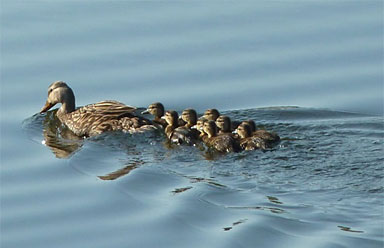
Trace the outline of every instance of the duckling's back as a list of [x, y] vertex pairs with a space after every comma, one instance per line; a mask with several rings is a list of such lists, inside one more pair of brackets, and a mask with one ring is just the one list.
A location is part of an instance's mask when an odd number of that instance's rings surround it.
[[237, 141], [229, 134], [222, 134], [215, 137], [210, 138], [207, 142], [208, 144], [209, 145], [216, 149], [217, 151], [225, 153], [226, 152], [238, 152], [241, 150], [239, 145]]

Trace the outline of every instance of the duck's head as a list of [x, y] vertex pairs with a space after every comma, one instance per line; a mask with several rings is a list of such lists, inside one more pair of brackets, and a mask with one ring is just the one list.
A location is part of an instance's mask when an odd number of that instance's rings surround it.
[[231, 132], [231, 119], [227, 116], [222, 116], [224, 115], [217, 117], [215, 124], [216, 122], [216, 125], [221, 132], [226, 132], [224, 133]]
[[181, 117], [183, 121], [187, 123], [187, 124], [191, 126], [196, 125], [197, 121], [197, 114], [195, 110], [193, 109], [185, 109], [182, 113]]
[[248, 120], [244, 121], [240, 124], [248, 124], [250, 126], [251, 130], [251, 132], [255, 132], [256, 130], [256, 125], [254, 121], [252, 120]]
[[40, 111], [40, 113], [46, 112], [47, 111], [51, 108], [58, 103], [61, 103], [62, 105], [59, 111], [66, 113], [67, 113], [71, 112], [75, 110], [75, 99], [74, 94], [72, 90], [65, 82], [61, 81], [56, 81], [49, 86], [48, 91], [48, 96], [46, 102], [44, 106]]
[[149, 113], [156, 117], [161, 118], [164, 114], [164, 108], [163, 104], [159, 102], [155, 102], [155, 103], [150, 104], [147, 109], [148, 110], [143, 111], [142, 114], [146, 114]]
[[237, 127], [236, 132], [240, 137], [241, 138], [246, 138], [251, 136], [252, 135], [251, 126], [249, 124], [242, 122], [244, 123], [242, 123]]
[[196, 123], [197, 124], [191, 127], [192, 129], [196, 129], [202, 133], [203, 134], [204, 134], [203, 127], [205, 122], [208, 121], [208, 120], [203, 117], [200, 117], [197, 121]]
[[168, 125], [173, 126], [177, 126], [178, 122], [178, 113], [176, 111], [170, 110], [171, 111], [166, 111], [164, 117], [163, 115], [163, 119], [165, 119]]
[[209, 109], [205, 111], [204, 116], [207, 120], [211, 120], [215, 121], [220, 115], [219, 111], [216, 109]]
[[204, 122], [203, 127], [204, 132], [208, 135], [209, 138], [213, 137], [217, 135], [217, 130], [216, 132], [217, 128], [215, 122], [212, 120]]

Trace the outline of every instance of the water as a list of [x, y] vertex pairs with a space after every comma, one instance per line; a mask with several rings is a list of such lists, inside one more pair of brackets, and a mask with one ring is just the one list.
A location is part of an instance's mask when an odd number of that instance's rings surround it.
[[[383, 129], [382, 14], [383, 7], [380, 1], [361, 2], [337, 1], [324, 3], [313, 1], [305, 3], [296, 1], [223, 3], [211, 2], [89, 2], [77, 3], [69, 1], [41, 2], [2, 1], [1, 24], [1, 210], [0, 247], [285, 247], [384, 247], [383, 175]], [[170, 149], [164, 146], [162, 137], [155, 134], [133, 135], [119, 133], [107, 134], [85, 140], [66, 140], [56, 137], [58, 124], [53, 117], [54, 111], [44, 115], [36, 114], [45, 102], [47, 85], [56, 80], [65, 80], [74, 89], [78, 106], [112, 98], [135, 106], [146, 106], [153, 101], [162, 101], [167, 108], [179, 110], [192, 106], [200, 112], [213, 106], [235, 119], [254, 119], [258, 126], [277, 132], [283, 139], [277, 148], [270, 152], [255, 151], [213, 157], [194, 147], [177, 147]]]

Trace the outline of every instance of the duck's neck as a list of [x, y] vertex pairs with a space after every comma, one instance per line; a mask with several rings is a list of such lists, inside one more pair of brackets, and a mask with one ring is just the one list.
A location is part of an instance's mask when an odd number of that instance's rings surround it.
[[248, 138], [252, 136], [251, 135], [249, 132], [247, 132], [239, 134], [242, 139]]
[[75, 109], [75, 105], [74, 103], [70, 103], [66, 102], [68, 103], [62, 103], [62, 105], [58, 111], [61, 113], [59, 114], [67, 114], [73, 112]]
[[184, 125], [188, 128], [191, 128], [192, 126], [196, 125], [196, 123], [194, 124], [190, 122], [189, 122], [186, 124]]
[[168, 124], [174, 128], [177, 128], [179, 126], [177, 121], [179, 121], [177, 119], [175, 120], [171, 123]]
[[217, 136], [214, 134], [215, 133], [210, 132], [208, 134], [207, 132], [208, 138], [210, 138]]
[[75, 104], [75, 98], [72, 90], [69, 88], [63, 98], [61, 102], [62, 105], [58, 111], [58, 115], [67, 114], [72, 112], [76, 109]]

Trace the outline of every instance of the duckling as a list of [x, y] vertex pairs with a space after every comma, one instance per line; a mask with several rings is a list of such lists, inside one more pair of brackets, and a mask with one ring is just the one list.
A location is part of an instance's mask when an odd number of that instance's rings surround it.
[[231, 119], [227, 116], [221, 115], [216, 119], [215, 123], [218, 129], [218, 134], [228, 133], [232, 133], [231, 126]]
[[236, 130], [236, 131], [240, 138], [240, 146], [245, 150], [250, 150], [261, 149], [265, 150], [273, 147], [274, 144], [280, 140], [280, 139], [277, 135], [273, 134], [270, 133], [264, 130], [257, 130], [261, 132], [256, 132], [252, 133], [252, 130], [251, 125], [245, 122], [241, 123]]
[[217, 128], [215, 122], [212, 120], [208, 121], [206, 121], [203, 125], [203, 129], [206, 134], [203, 138], [204, 143], [209, 147], [211, 147], [220, 152], [226, 153], [227, 152], [236, 152], [240, 151], [240, 148], [238, 144], [234, 138], [229, 134], [225, 134], [217, 135]]
[[[182, 113], [181, 118], [185, 123], [184, 127], [188, 128], [195, 139], [198, 139], [200, 132], [196, 129], [192, 129], [197, 123], [197, 114], [195, 110], [193, 109], [185, 109]], [[180, 127], [180, 122], [179, 125]]]
[[204, 123], [208, 121], [206, 118], [202, 117], [200, 117], [197, 121], [196, 125], [192, 126], [191, 129], [194, 129], [198, 131], [199, 133], [198, 139], [202, 140], [203, 137], [207, 135], [206, 134], [203, 129]]
[[148, 106], [147, 110], [143, 111], [142, 114], [148, 114], [148, 113], [154, 116], [153, 122], [157, 124], [158, 124], [164, 128], [168, 125], [165, 119], [161, 119], [164, 115], [164, 106], [162, 103], [158, 102], [154, 102]]
[[205, 118], [208, 120], [211, 120], [216, 121], [216, 120], [220, 115], [219, 111], [216, 109], [209, 109], [207, 110], [206, 110], [203, 116]]
[[257, 137], [253, 137], [252, 134], [251, 127], [250, 125], [246, 123], [242, 123], [237, 127], [236, 132], [239, 136], [240, 140], [240, 147], [244, 150], [245, 150], [266, 149], [266, 145], [264, 141], [261, 139]]
[[104, 132], [118, 130], [129, 132], [143, 131], [147, 127], [154, 127], [151, 121], [145, 118], [137, 116], [135, 113], [136, 108], [121, 103], [116, 101], [104, 101], [93, 104], [91, 104], [78, 108], [75, 105], [75, 97], [71, 88], [64, 81], [56, 81], [49, 86], [48, 91], [48, 95], [45, 106], [39, 111], [42, 113], [46, 112], [59, 102], [61, 106], [56, 113], [56, 115], [61, 122], [65, 125], [76, 135], [80, 137], [88, 137], [98, 135]]
[[264, 140], [267, 146], [267, 148], [271, 148], [277, 143], [280, 141], [280, 137], [275, 133], [260, 129], [257, 130], [256, 127], [255, 122], [252, 120], [246, 120], [246, 121], [241, 122], [249, 125], [251, 129], [252, 136], [257, 137], [258, 137]]
[[166, 111], [164, 117], [163, 117], [166, 121], [168, 125], [165, 129], [165, 133], [167, 137], [172, 143], [193, 145], [195, 142], [195, 138], [194, 140], [193, 134], [190, 129], [184, 126], [180, 127], [178, 125], [178, 113], [175, 111]]
[[181, 117], [184, 122], [186, 127], [190, 128], [195, 125], [196, 125], [197, 121], [197, 114], [195, 110], [193, 109], [187, 109], [183, 110]]
[[254, 121], [250, 119], [248, 120], [242, 121], [241, 124], [248, 124], [250, 126], [251, 130], [252, 133], [256, 131], [256, 125]]

